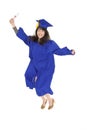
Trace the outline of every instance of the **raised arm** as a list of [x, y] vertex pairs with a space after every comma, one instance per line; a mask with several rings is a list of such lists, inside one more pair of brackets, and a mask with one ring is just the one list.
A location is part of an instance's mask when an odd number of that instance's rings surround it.
[[16, 34], [17, 34], [17, 30], [18, 31], [14, 21], [14, 18], [11, 18], [9, 21], [12, 27]]
[[16, 24], [15, 26], [14, 18], [11, 18], [9, 21], [13, 29], [17, 36], [18, 37], [25, 42], [25, 44], [29, 46], [30, 42], [29, 35], [28, 37], [22, 28], [17, 29]]

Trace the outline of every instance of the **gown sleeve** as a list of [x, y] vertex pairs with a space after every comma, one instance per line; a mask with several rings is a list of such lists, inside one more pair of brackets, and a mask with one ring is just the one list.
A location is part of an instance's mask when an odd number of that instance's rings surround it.
[[17, 34], [17, 37], [24, 41], [25, 44], [29, 46], [30, 46], [30, 39], [28, 35], [26, 35], [26, 34], [22, 28], [20, 27], [17, 31], [16, 36]]
[[53, 54], [59, 55], [63, 56], [61, 55], [72, 55], [72, 50], [71, 50], [66, 47], [61, 48], [53, 41], [51, 41], [50, 47], [50, 51], [51, 50]]

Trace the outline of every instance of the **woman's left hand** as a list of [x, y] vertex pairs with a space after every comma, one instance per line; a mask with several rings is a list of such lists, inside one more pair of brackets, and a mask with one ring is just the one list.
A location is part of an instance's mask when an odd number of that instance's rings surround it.
[[71, 49], [73, 50], [71, 51], [72, 55], [75, 55], [75, 50]]

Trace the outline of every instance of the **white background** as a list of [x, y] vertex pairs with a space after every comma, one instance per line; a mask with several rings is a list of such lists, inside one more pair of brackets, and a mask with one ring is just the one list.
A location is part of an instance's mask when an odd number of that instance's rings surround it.
[[[86, 50], [87, 44], [87, 7], [86, 0], [38, 0], [1, 0], [0, 7], [0, 130], [18, 130], [16, 129], [23, 130], [30, 130], [28, 129], [34, 130], [38, 129], [39, 130], [49, 129], [66, 130], [87, 130], [87, 60], [87, 48]], [[27, 34], [32, 35], [34, 32], [36, 24], [35, 20], [43, 18], [50, 22], [54, 27], [48, 29], [50, 33], [51, 39], [55, 40], [60, 47], [66, 46], [70, 49], [75, 49], [77, 55], [73, 56], [55, 56], [55, 63], [56, 65], [55, 72], [51, 86], [53, 91], [54, 91], [54, 95], [52, 96], [55, 100], [55, 105], [52, 110], [48, 110], [47, 107], [43, 110], [40, 109], [40, 107], [42, 100], [36, 95], [35, 90], [31, 90], [26, 87], [25, 83], [24, 74], [26, 69], [29, 62], [28, 53], [28, 47], [19, 39], [15, 35], [14, 31], [13, 31], [9, 22], [9, 19], [17, 13], [19, 13], [18, 17], [14, 20], [17, 27], [22, 26]]]

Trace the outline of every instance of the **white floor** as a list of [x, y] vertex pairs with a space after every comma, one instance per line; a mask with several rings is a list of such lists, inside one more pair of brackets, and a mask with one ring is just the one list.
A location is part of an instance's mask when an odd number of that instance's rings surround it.
[[[49, 129], [66, 130], [87, 130], [87, 61], [86, 63], [87, 57], [87, 51], [86, 47], [87, 41], [87, 23], [86, 14], [87, 10], [86, 5], [86, 0], [62, 0], [60, 1], [56, 0], [52, 1], [48, 0], [49, 1], [43, 1], [43, 6], [41, 1], [37, 0], [38, 1], [34, 1], [22, 0], [24, 1], [19, 0], [19, 2], [15, 1], [8, 0], [8, 1], [3, 0], [0, 6], [0, 17], [1, 15], [0, 24], [0, 130], [30, 130], [28, 129], [34, 130], [38, 129], [39, 130]], [[52, 96], [55, 100], [55, 104], [53, 110], [48, 110], [48, 103], [44, 110], [41, 110], [40, 107], [42, 100], [36, 95], [35, 90], [31, 90], [27, 88], [25, 84], [24, 73], [26, 69], [29, 62], [28, 53], [28, 47], [20, 40], [16, 37], [9, 23], [9, 19], [17, 13], [20, 15], [15, 20], [17, 27], [21, 26], [25, 29], [26, 33], [33, 34], [35, 28], [35, 24], [36, 24], [35, 20], [40, 18], [44, 18], [53, 23], [54, 27], [49, 30], [52, 39], [56, 41], [60, 47], [66, 46], [71, 49], [75, 49], [77, 55], [73, 56], [55, 56], [55, 63], [56, 65], [55, 72], [51, 86], [53, 91], [54, 91], [54, 95]]]

